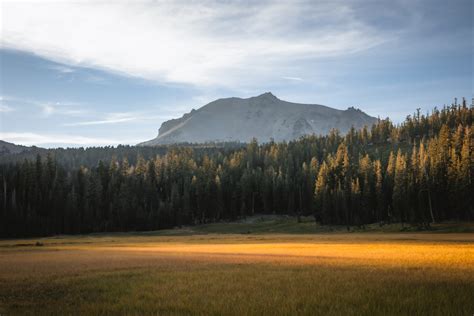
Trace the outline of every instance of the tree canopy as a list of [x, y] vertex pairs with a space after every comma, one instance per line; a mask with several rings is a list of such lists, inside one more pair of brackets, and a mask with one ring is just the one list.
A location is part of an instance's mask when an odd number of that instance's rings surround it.
[[231, 144], [185, 145], [155, 148], [127, 146], [95, 148], [45, 150], [4, 157], [0, 160], [0, 235], [6, 237], [113, 231], [150, 230], [225, 220], [233, 220], [258, 213], [263, 213], [313, 216], [322, 224], [357, 226], [375, 222], [401, 222], [423, 224], [444, 220], [472, 220], [474, 216], [473, 186], [474, 172], [473, 150], [474, 146], [473, 127], [474, 109], [463, 100], [462, 104], [454, 104], [439, 110], [435, 108], [429, 115], [421, 115], [419, 110], [401, 124], [395, 125], [388, 119], [380, 120], [372, 126], [358, 130], [352, 129], [344, 136], [335, 130], [324, 136], [306, 136], [291, 142], [258, 144], [256, 140], [246, 144]]

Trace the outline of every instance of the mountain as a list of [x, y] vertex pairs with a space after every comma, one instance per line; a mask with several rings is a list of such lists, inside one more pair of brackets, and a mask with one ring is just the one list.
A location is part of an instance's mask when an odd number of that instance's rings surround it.
[[14, 154], [20, 153], [22, 152], [31, 150], [31, 147], [24, 146], [11, 143], [1, 140], [0, 141], [0, 157], [1, 155]]
[[351, 107], [346, 110], [338, 110], [326, 106], [314, 104], [301, 104], [284, 101], [279, 99], [269, 92], [258, 96], [245, 99], [239, 98], [227, 98], [214, 101], [198, 109], [185, 114], [180, 118], [167, 121], [161, 125], [158, 136], [150, 141], [144, 142], [138, 145], [155, 145], [181, 143], [186, 142], [190, 143], [219, 142], [248, 142], [255, 137], [261, 142], [266, 142], [273, 138], [276, 141], [291, 140], [307, 134], [326, 134], [332, 129], [337, 129], [345, 134], [351, 127], [359, 128], [372, 124], [378, 120], [357, 109]]

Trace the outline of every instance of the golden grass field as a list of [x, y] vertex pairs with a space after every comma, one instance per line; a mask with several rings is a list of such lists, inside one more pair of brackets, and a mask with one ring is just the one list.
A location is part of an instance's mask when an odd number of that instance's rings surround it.
[[29, 314], [68, 314], [187, 315], [191, 314], [212, 315], [474, 315], [474, 233], [431, 234], [427, 233], [325, 233], [308, 235], [272, 234], [250, 235], [226, 234], [208, 234], [180, 236], [117, 234], [62, 237], [40, 239], [44, 246], [35, 246], [37, 239], [0, 241], [0, 315]]

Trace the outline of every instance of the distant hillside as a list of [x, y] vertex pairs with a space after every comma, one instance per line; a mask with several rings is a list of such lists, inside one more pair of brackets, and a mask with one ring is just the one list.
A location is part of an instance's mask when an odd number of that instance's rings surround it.
[[235, 98], [218, 99], [200, 108], [184, 115], [180, 118], [167, 121], [162, 124], [157, 137], [139, 145], [152, 145], [182, 143], [229, 142], [248, 142], [255, 137], [261, 142], [266, 142], [272, 139], [276, 141], [289, 141], [308, 134], [324, 135], [329, 133], [331, 129], [337, 129], [343, 133], [347, 132], [353, 125], [357, 130], [365, 125], [370, 126], [378, 120], [359, 110], [352, 107], [345, 110], [338, 110], [326, 106], [314, 104], [303, 104], [287, 102], [279, 99], [271, 93], [266, 93], [259, 96], [245, 99]]
[[0, 155], [13, 154], [21, 153], [27, 151], [31, 150], [31, 147], [24, 146], [11, 143], [1, 140], [0, 141]]

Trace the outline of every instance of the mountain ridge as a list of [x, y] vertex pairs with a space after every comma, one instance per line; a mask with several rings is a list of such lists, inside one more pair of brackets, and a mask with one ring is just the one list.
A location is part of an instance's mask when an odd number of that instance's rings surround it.
[[31, 147], [25, 146], [12, 143], [6, 141], [0, 140], [0, 156], [10, 154], [15, 154], [20, 153], [31, 150], [33, 148]]
[[352, 127], [358, 128], [375, 123], [377, 119], [368, 115], [360, 110], [350, 107], [346, 110], [339, 110], [324, 105], [296, 103], [281, 100], [270, 92], [248, 98], [240, 98], [234, 97], [218, 99], [207, 104], [196, 110], [192, 110], [181, 117], [163, 122], [156, 138], [137, 145], [157, 145], [187, 143], [225, 142], [247, 142], [254, 138], [261, 142], [273, 140], [278, 141], [288, 141], [309, 134], [327, 134], [332, 129], [337, 129], [344, 133]]

